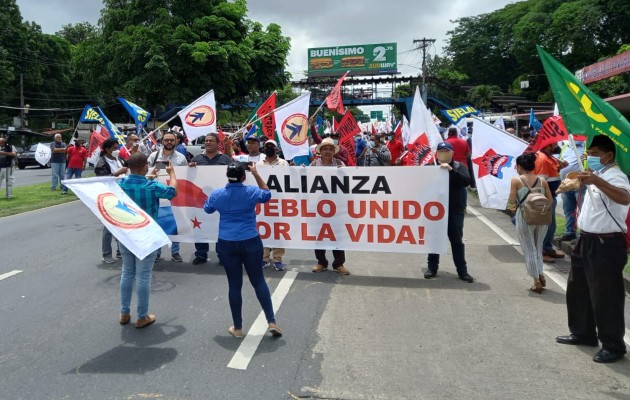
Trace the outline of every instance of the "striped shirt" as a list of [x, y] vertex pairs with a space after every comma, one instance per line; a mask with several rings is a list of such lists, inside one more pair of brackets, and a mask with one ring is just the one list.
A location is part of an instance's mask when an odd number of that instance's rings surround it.
[[175, 188], [147, 179], [145, 176], [132, 174], [118, 182], [123, 190], [136, 204], [150, 215], [153, 219], [157, 220], [158, 216], [159, 203], [159, 199], [162, 198], [170, 200], [176, 196]]

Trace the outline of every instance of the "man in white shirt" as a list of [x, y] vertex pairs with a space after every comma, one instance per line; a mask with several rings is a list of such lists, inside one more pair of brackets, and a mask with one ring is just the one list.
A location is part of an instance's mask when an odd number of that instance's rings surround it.
[[567, 284], [566, 298], [570, 336], [557, 336], [556, 341], [563, 344], [597, 346], [599, 338], [603, 348], [592, 358], [597, 363], [611, 363], [623, 358], [626, 351], [624, 340], [625, 328], [624, 315], [625, 295], [622, 272], [627, 260], [627, 246], [625, 238], [626, 227], [625, 222], [630, 203], [630, 184], [627, 177], [614, 161], [616, 149], [611, 139], [602, 134], [594, 138], [587, 152], [588, 171], [579, 173], [580, 182], [588, 187], [578, 220], [578, 226], [581, 231], [571, 257], [571, 269]]
[[265, 155], [260, 153], [260, 138], [252, 135], [246, 139], [246, 146], [249, 154], [245, 154], [237, 155], [233, 156], [233, 159], [240, 162], [252, 162], [257, 163], [265, 158]]
[[[266, 140], [264, 147], [264, 154], [265, 158], [257, 162], [257, 166], [289, 166], [288, 162], [278, 156], [279, 149], [275, 140]], [[285, 253], [285, 249], [281, 248], [276, 248], [264, 247], [263, 256], [263, 268], [266, 268], [272, 265], [271, 262], [276, 270], [281, 271], [285, 270], [285, 265], [283, 262], [283, 257]]]

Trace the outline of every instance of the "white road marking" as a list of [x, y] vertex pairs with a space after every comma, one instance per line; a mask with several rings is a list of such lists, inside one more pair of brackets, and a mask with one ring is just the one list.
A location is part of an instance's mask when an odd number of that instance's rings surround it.
[[[258, 347], [263, 337], [267, 332], [268, 325], [264, 313], [262, 310], [244, 338], [242, 343], [237, 350], [227, 367], [235, 369], [246, 370]], [[274, 314], [276, 314], [289, 291], [298, 273], [296, 269], [291, 271], [287, 271], [272, 295], [272, 299]]]
[[0, 281], [16, 275], [23, 272], [24, 271], [18, 270], [14, 270], [8, 273], [0, 274]]
[[[468, 209], [471, 213], [477, 217], [509, 244], [513, 246], [522, 255], [522, 249], [519, 242], [517, 241], [504, 231], [478, 212], [469, 206]], [[544, 265], [548, 268], [543, 272], [565, 292], [567, 288], [567, 280], [560, 274], [549, 269], [551, 267], [547, 264]], [[627, 345], [630, 345], [630, 329], [626, 328], [625, 333], [624, 340]]]

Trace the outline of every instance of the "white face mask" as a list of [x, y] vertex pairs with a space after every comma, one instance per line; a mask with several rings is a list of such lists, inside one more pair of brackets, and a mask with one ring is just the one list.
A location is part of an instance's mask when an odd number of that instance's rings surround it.
[[119, 150], [115, 150], [112, 152], [112, 156], [115, 158], [119, 157], [120, 152]]

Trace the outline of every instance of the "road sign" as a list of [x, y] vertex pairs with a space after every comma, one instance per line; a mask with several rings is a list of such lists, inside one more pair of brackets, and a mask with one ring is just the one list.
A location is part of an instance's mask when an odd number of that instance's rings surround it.
[[370, 111], [370, 118], [372, 119], [383, 120], [383, 111]]

